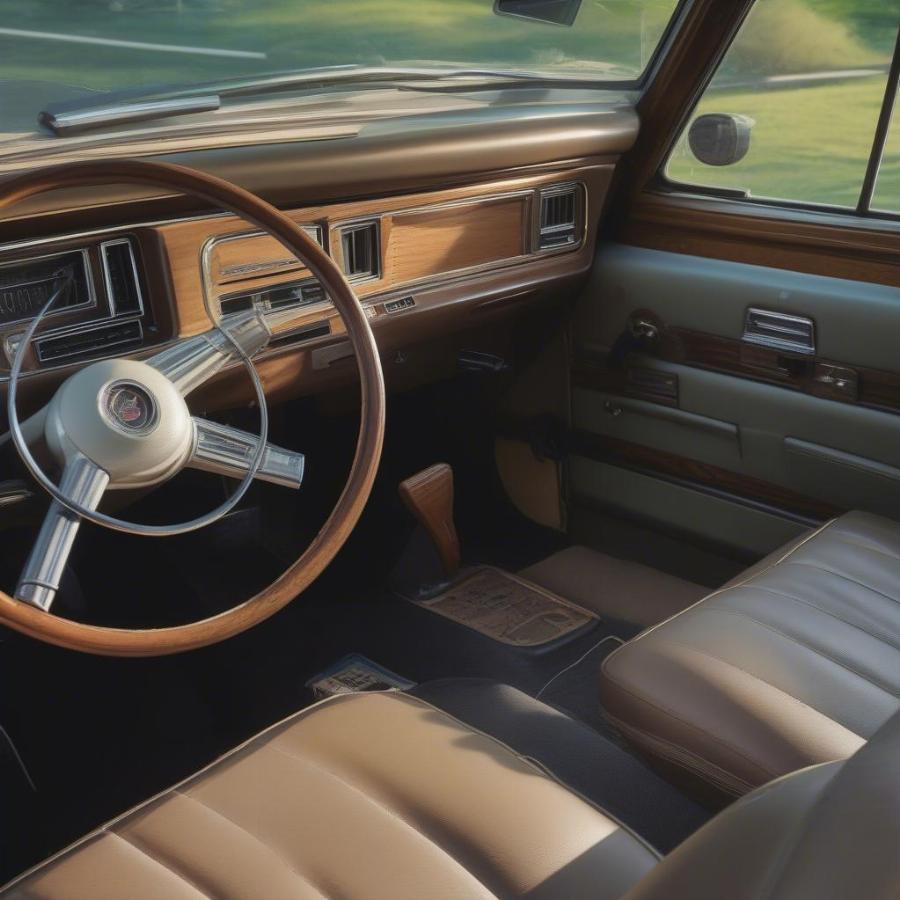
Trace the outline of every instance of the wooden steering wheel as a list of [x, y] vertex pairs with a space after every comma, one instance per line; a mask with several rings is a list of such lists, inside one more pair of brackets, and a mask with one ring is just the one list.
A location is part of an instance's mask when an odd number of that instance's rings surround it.
[[[254, 477], [298, 488], [303, 477], [303, 456], [268, 444], [265, 394], [250, 357], [264, 347], [272, 334], [266, 317], [255, 311], [228, 317], [207, 334], [183, 340], [144, 361], [113, 359], [91, 363], [65, 381], [47, 406], [20, 427], [15, 411], [15, 389], [26, 346], [41, 317], [33, 321], [16, 354], [9, 385], [10, 434], [23, 462], [54, 500], [13, 596], [0, 592], [0, 623], [37, 639], [75, 650], [112, 656], [151, 656], [172, 654], [222, 641], [264, 620], [296, 598], [326, 567], [350, 535], [369, 496], [381, 456], [385, 423], [385, 392], [379, 354], [366, 315], [348, 282], [328, 254], [290, 218], [258, 197], [230, 183], [186, 167], [136, 160], [66, 164], [28, 173], [0, 185], [0, 210], [26, 198], [61, 188], [93, 186], [114, 182], [144, 184], [191, 195], [243, 218], [277, 240], [309, 268], [341, 315], [358, 364], [361, 390], [361, 420], [355, 455], [345, 487], [321, 531], [298, 559], [274, 583], [243, 603], [215, 616], [182, 625], [153, 629], [128, 629], [90, 625], [57, 616], [49, 611], [81, 519], [87, 519], [109, 528], [157, 537], [194, 530], [217, 520], [238, 502]], [[241, 478], [240, 486], [221, 507], [197, 519], [172, 526], [150, 526], [124, 522], [96, 510], [106, 489], [160, 484], [188, 465]], [[235, 360], [244, 363], [251, 375], [260, 405], [261, 432], [259, 436], [190, 416], [184, 397], [194, 388]], [[63, 472], [58, 487], [41, 471], [26, 445], [35, 436], [43, 437]]]

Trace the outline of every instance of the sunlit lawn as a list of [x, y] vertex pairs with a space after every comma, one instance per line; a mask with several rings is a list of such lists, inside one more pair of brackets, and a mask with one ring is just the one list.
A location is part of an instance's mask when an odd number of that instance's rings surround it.
[[[728, 112], [746, 114], [756, 120], [747, 157], [738, 164], [725, 168], [712, 168], [698, 163], [682, 141], [669, 165], [668, 175], [676, 180], [707, 185], [749, 189], [754, 195], [808, 202], [856, 206], [886, 82], [883, 76], [809, 87], [749, 92], [709, 92], [698, 112]], [[877, 198], [882, 206], [900, 211], [900, 128], [894, 128], [878, 184]]]
[[119, 0], [122, 11], [111, 11], [111, 0], [0, 0], [0, 27], [266, 53], [266, 60], [235, 60], [55, 43], [0, 36], [0, 77], [42, 79], [104, 89], [175, 80], [198, 80], [254, 71], [342, 64], [380, 64], [399, 61], [438, 60], [486, 65], [569, 66], [585, 60], [610, 66], [630, 77], [640, 72], [677, 0], [589, 0], [583, 4], [576, 28], [564, 28], [493, 15], [493, 0], [183, 0], [180, 13], [175, 0]]

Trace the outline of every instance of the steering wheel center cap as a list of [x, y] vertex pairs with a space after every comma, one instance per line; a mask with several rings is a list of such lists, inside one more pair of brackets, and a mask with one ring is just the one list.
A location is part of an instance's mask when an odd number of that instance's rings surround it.
[[45, 432], [48, 445], [61, 462], [74, 452], [80, 452], [110, 475], [110, 488], [144, 486], [154, 484], [169, 478], [183, 466], [193, 448], [194, 430], [190, 414], [183, 398], [172, 383], [156, 369], [146, 363], [126, 359], [100, 361], [84, 368], [66, 381], [49, 405]]
[[145, 435], [151, 433], [159, 423], [159, 412], [158, 405], [148, 390], [135, 382], [122, 380], [111, 384], [101, 393], [100, 408], [114, 427], [120, 428], [127, 434], [138, 434]]

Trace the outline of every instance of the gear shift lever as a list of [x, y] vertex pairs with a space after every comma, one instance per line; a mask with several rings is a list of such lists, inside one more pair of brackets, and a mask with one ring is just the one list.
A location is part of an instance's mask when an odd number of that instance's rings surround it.
[[460, 547], [453, 516], [453, 502], [454, 490], [452, 469], [447, 463], [438, 463], [399, 483], [399, 493], [406, 506], [424, 528], [432, 541], [439, 556], [446, 576], [449, 580], [458, 572], [460, 564]]

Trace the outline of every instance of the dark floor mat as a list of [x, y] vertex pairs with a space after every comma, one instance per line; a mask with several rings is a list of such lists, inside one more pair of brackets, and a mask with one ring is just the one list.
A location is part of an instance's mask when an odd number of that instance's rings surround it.
[[599, 698], [599, 687], [600, 667], [607, 656], [624, 643], [620, 636], [606, 634], [580, 656], [553, 675], [534, 695], [538, 699], [564, 710], [573, 716], [601, 732], [612, 733], [602, 713]]

